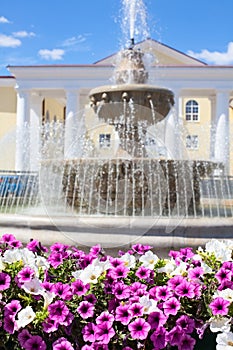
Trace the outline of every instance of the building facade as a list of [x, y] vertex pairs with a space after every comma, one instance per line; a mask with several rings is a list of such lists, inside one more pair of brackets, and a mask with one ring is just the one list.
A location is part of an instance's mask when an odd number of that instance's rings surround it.
[[[74, 132], [82, 121], [82, 117], [85, 107], [89, 102], [88, 94], [91, 89], [100, 86], [109, 84], [113, 75], [117, 54], [115, 54], [91, 65], [58, 65], [36, 66], [8, 66], [11, 75], [4, 77], [0, 77], [0, 170], [37, 171], [41, 152], [41, 130], [46, 121], [58, 122], [64, 125], [64, 153], [67, 154], [72, 147], [75, 137]], [[149, 39], [136, 45], [153, 59], [152, 64], [149, 69], [149, 83], [159, 87], [164, 87], [173, 91], [175, 96], [175, 107], [176, 118], [182, 128], [182, 142], [185, 148], [186, 156], [190, 159], [212, 160], [222, 162], [228, 174], [233, 176], [233, 66], [211, 66], [199, 61], [161, 43]], [[90, 127], [94, 126], [89, 121]]]

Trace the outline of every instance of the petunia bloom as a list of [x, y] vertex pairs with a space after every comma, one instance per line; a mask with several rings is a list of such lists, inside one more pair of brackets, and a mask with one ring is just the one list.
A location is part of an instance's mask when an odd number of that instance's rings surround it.
[[166, 336], [167, 332], [165, 328], [163, 327], [158, 327], [153, 333], [150, 338], [153, 343], [154, 348], [152, 349], [157, 350], [164, 349], [166, 347], [167, 343]]
[[32, 335], [24, 344], [24, 349], [27, 350], [46, 350], [46, 344], [43, 339], [39, 336], [35, 335]]
[[11, 277], [6, 273], [4, 272], [0, 272], [0, 291], [2, 291], [8, 289], [10, 286], [11, 281]]
[[111, 338], [115, 335], [115, 331], [112, 326], [109, 322], [103, 322], [101, 323], [96, 325], [96, 340], [104, 344], [108, 344]]
[[86, 319], [93, 316], [94, 314], [94, 305], [90, 303], [87, 301], [83, 301], [81, 302], [80, 303], [78, 309], [77, 307], [77, 312], [80, 314], [83, 319]]
[[132, 313], [128, 305], [121, 305], [116, 308], [116, 312], [115, 319], [116, 321], [120, 321], [123, 325], [127, 325], [130, 321], [132, 318]]
[[223, 316], [228, 314], [228, 307], [230, 304], [230, 302], [229, 301], [224, 299], [221, 297], [217, 297], [209, 305], [212, 311], [213, 315], [221, 315]]
[[180, 303], [178, 299], [174, 297], [172, 297], [163, 303], [164, 314], [167, 316], [170, 315], [176, 315], [178, 311], [180, 308]]
[[61, 337], [52, 344], [52, 350], [74, 350], [74, 348], [70, 342], [66, 339], [63, 337]]
[[59, 300], [56, 301], [48, 306], [49, 316], [51, 319], [56, 321], [57, 322], [63, 322], [68, 314], [69, 314], [69, 310], [65, 303], [63, 301]]
[[128, 327], [129, 330], [132, 338], [134, 339], [138, 339], [142, 340], [146, 339], [151, 328], [150, 324], [147, 322], [142, 318], [137, 318], [137, 319], [129, 324]]

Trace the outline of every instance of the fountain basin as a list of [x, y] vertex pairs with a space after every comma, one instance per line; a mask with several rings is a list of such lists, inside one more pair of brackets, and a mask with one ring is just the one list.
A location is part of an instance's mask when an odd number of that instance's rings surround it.
[[124, 116], [125, 119], [132, 115], [132, 108], [130, 104], [130, 100], [133, 104], [133, 117], [132, 124], [142, 120], [147, 121], [149, 125], [157, 123], [165, 118], [174, 104], [174, 95], [172, 91], [168, 89], [156, 87], [148, 84], [121, 84], [119, 85], [110, 85], [98, 87], [91, 90], [89, 95], [90, 97], [92, 108], [98, 113], [98, 117], [106, 121], [112, 118], [112, 121], [117, 120], [120, 116]]
[[62, 188], [64, 199], [70, 208], [81, 215], [91, 215], [136, 216], [165, 216], [169, 217], [176, 216], [195, 216], [201, 213], [201, 188], [200, 183], [202, 179], [211, 175], [219, 164], [208, 161], [199, 161], [177, 160], [143, 158], [121, 159], [94, 159], [75, 159], [66, 161], [62, 164], [55, 162], [51, 167], [52, 161], [46, 165], [46, 169], [51, 168], [57, 175], [63, 168], [61, 176], [62, 180]]

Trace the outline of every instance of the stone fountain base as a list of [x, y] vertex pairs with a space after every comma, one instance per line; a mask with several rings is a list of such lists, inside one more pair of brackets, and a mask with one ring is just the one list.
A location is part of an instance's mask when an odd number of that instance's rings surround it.
[[[163, 216], [171, 217], [176, 216], [195, 216], [199, 214], [201, 210], [201, 202], [200, 204], [201, 193], [200, 180], [212, 174], [217, 165], [213, 162], [203, 161], [167, 160], [163, 159], [137, 158], [121, 160], [123, 159], [79, 159], [69, 160], [64, 163], [63, 167], [57, 166], [65, 170], [62, 176], [63, 190], [66, 203], [74, 210], [81, 215], [91, 215], [138, 216], [144, 217]], [[55, 164], [53, 168], [57, 172]]]

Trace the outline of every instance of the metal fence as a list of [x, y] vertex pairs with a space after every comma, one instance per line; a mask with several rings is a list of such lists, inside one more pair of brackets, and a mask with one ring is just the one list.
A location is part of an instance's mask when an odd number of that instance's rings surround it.
[[30, 172], [8, 171], [0, 170], [0, 212], [11, 211], [17, 211], [17, 208], [26, 206], [35, 205], [39, 198], [39, 189], [38, 172]]
[[[26, 208], [30, 208], [38, 206], [41, 204], [41, 199], [39, 175], [38, 172], [16, 171], [8, 171], [0, 170], [0, 213], [20, 213]], [[201, 211], [199, 215], [204, 216], [218, 216], [233, 217], [233, 176], [210, 176], [201, 180], [200, 184], [201, 204]]]

